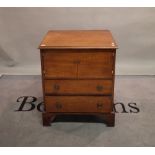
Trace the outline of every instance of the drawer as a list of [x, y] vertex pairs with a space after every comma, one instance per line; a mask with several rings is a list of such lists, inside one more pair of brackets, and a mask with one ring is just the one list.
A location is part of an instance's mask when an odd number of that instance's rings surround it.
[[113, 52], [94, 52], [96, 51], [90, 52], [77, 52], [75, 49], [75, 52], [68, 52], [68, 51], [56, 53], [57, 52], [45, 52], [43, 58], [43, 62], [44, 68], [45, 78], [51, 78], [60, 79], [64, 78], [65, 79], [69, 78], [74, 79], [80, 79], [105, 78], [111, 78], [112, 76], [113, 65], [114, 61]]
[[57, 95], [55, 94], [62, 95], [74, 95], [78, 94], [85, 95], [96, 95], [94, 94], [101, 95], [108, 95], [112, 94], [113, 86], [112, 80], [46, 80], [44, 81], [45, 85], [45, 94], [50, 94]]
[[45, 96], [45, 101], [46, 111], [49, 112], [80, 112], [102, 112], [107, 113], [112, 111], [112, 101], [111, 97], [107, 96]]

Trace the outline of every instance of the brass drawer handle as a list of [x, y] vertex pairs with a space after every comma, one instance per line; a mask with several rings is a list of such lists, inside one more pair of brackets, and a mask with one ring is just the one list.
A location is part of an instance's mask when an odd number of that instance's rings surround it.
[[96, 86], [97, 91], [102, 91], [103, 90], [103, 86], [99, 85]]
[[102, 109], [103, 107], [103, 103], [97, 103], [97, 107], [98, 109]]
[[57, 102], [56, 103], [55, 105], [58, 110], [62, 108], [62, 104]]
[[61, 88], [60, 87], [58, 84], [54, 84], [53, 88], [55, 88], [53, 89], [57, 91]]

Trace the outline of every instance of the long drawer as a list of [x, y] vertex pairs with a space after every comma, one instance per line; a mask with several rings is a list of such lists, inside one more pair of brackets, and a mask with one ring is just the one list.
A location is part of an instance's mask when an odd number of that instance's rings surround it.
[[49, 112], [80, 112], [101, 112], [108, 113], [112, 111], [112, 100], [110, 96], [45, 96], [45, 103], [46, 111]]
[[79, 94], [84, 95], [108, 95], [112, 94], [112, 84], [113, 86], [112, 80], [46, 80], [44, 81], [45, 85], [45, 94], [62, 95], [75, 95]]

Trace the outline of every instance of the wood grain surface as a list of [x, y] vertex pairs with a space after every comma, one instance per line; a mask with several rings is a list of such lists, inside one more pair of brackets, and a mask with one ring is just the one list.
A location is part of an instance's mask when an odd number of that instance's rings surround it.
[[93, 114], [97, 115], [105, 120], [107, 126], [114, 126], [115, 122], [115, 116], [113, 112], [114, 92], [115, 65], [116, 51], [117, 46], [112, 36], [110, 31], [106, 30], [80, 30], [76, 31], [70, 30], [63, 30], [59, 31], [49, 31], [39, 46], [40, 50], [41, 57], [42, 79], [43, 92], [44, 100], [45, 111], [42, 116], [43, 118], [43, 126], [50, 126], [50, 122], [54, 120], [57, 115], [62, 114]]
[[113, 38], [110, 31], [108, 30], [61, 30], [57, 31], [49, 31], [44, 38], [41, 43], [39, 47], [41, 49], [61, 48], [83, 48], [102, 48], [107, 49], [113, 48], [111, 49], [117, 48], [117, 46], [114, 39]]
[[87, 79], [92, 78], [112, 78], [113, 60], [113, 52], [95, 52], [95, 50], [91, 51], [93, 52], [89, 52], [83, 53], [85, 52], [80, 53], [64, 52], [59, 53], [55, 53], [45, 52], [44, 54], [43, 61], [45, 76], [45, 78], [75, 78], [75, 79], [79, 78], [83, 78]]
[[46, 80], [44, 81], [45, 85], [45, 94], [52, 95], [112, 95], [113, 85], [112, 80]]
[[112, 111], [112, 105], [111, 107], [112, 102], [111, 97], [107, 96], [103, 97], [105, 96], [45, 96], [46, 107], [46, 111], [49, 112], [84, 112], [98, 112], [103, 113], [103, 112], [107, 113]]

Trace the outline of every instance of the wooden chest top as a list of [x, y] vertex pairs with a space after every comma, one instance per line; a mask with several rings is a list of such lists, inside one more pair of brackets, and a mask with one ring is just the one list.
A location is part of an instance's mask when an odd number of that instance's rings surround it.
[[58, 30], [56, 31], [48, 31], [48, 32], [42, 41], [39, 47], [39, 49], [49, 49], [66, 48], [77, 49], [84, 48], [103, 49], [116, 49], [117, 47], [116, 43], [113, 38], [111, 32], [108, 30]]

